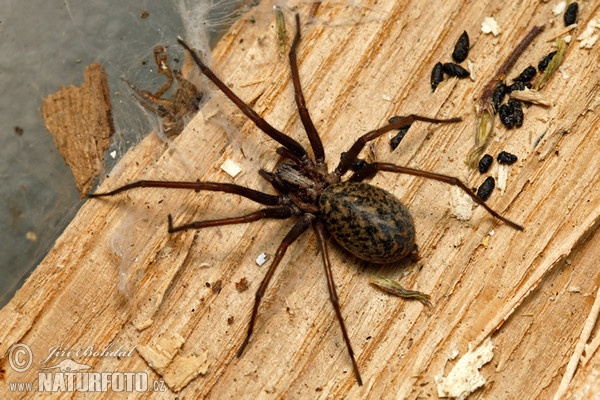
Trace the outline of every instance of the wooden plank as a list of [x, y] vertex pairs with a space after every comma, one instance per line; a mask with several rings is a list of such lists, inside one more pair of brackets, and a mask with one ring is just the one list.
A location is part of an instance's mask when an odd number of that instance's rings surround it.
[[[553, 107], [526, 107], [524, 127], [509, 132], [498, 124], [487, 152], [511, 151], [520, 159], [510, 167], [506, 193], [495, 192], [487, 203], [527, 228], [520, 233], [494, 220], [478, 206], [470, 221], [458, 221], [450, 215], [450, 189], [437, 182], [382, 173], [371, 182], [392, 192], [410, 206], [417, 225], [421, 260], [414, 265], [378, 267], [359, 262], [332, 244], [331, 257], [343, 313], [365, 384], [357, 387], [331, 304], [313, 233], [306, 233], [290, 248], [263, 302], [253, 338], [241, 359], [234, 357], [245, 333], [255, 291], [267, 268], [253, 261], [262, 252], [272, 255], [291, 222], [271, 221], [168, 235], [165, 214], [172, 213], [177, 223], [247, 213], [257, 206], [236, 196], [144, 189], [128, 192], [111, 199], [88, 201], [25, 285], [0, 312], [0, 354], [4, 354], [2, 387], [10, 382], [36, 381], [40, 367], [51, 366], [66, 358], [91, 366], [91, 371], [146, 372], [151, 380], [168, 379], [170, 387], [184, 386], [179, 396], [215, 398], [258, 397], [437, 398], [436, 375], [447, 374], [456, 361], [447, 361], [451, 353], [465, 354], [470, 345], [493, 333], [494, 357], [481, 371], [488, 383], [476, 393], [486, 398], [548, 398], [555, 392], [590, 309], [598, 286], [596, 231], [600, 209], [599, 139], [597, 50], [580, 49], [575, 42], [567, 51], [564, 74], [557, 74], [544, 91]], [[395, 153], [390, 153], [386, 136], [375, 143], [376, 159], [457, 176], [476, 187], [484, 178], [462, 163], [472, 145], [476, 122], [472, 102], [511, 50], [532, 26], [552, 20], [551, 4], [530, 0], [503, 6], [490, 2], [466, 2], [455, 0], [433, 6], [427, 2], [374, 2], [365, 7], [322, 4], [313, 23], [308, 21], [309, 5], [300, 5], [304, 33], [299, 53], [300, 73], [312, 117], [323, 139], [330, 167], [360, 134], [382, 125], [393, 115], [416, 113], [440, 117], [463, 116], [463, 123], [443, 126], [415, 123]], [[236, 183], [267, 191], [269, 186], [256, 175], [259, 168], [271, 169], [277, 164], [276, 147], [220, 94], [214, 93], [211, 101], [168, 148], [153, 135], [129, 152], [102, 186], [103, 191], [137, 179], [207, 180]], [[273, 25], [261, 25], [263, 11], [240, 20], [221, 41], [214, 54], [214, 70], [244, 99], [275, 126], [307, 145], [295, 108], [287, 61], [279, 57]], [[445, 80], [433, 94], [428, 83], [431, 69], [437, 61], [449, 61], [453, 44], [464, 29], [471, 37], [475, 81]], [[66, 355], [17, 374], [8, 362], [8, 349], [17, 342], [29, 345], [36, 363], [46, 360], [51, 349], [123, 349], [122, 357]], [[391, 297], [367, 285], [368, 275], [373, 272], [400, 279], [404, 286], [432, 294], [433, 308]], [[535, 63], [552, 49], [547, 41], [563, 24], [558, 16], [515, 65], [515, 72]], [[492, 15], [503, 29], [498, 37], [480, 33], [481, 20]], [[233, 180], [218, 168], [227, 157], [242, 165], [244, 172]], [[598, 5], [587, 3], [581, 14], [581, 27], [599, 12]], [[251, 289], [240, 292], [235, 286], [246, 277]]]

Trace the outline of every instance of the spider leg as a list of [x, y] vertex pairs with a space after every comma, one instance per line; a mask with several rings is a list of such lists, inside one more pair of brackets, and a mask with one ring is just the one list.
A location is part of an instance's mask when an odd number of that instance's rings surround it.
[[282, 259], [288, 247], [308, 228], [316, 217], [314, 215], [306, 213], [301, 218], [291, 229], [283, 239], [277, 250], [274, 258], [267, 272], [255, 294], [255, 301], [248, 327], [247, 333], [245, 338], [237, 353], [237, 357], [241, 357], [252, 333], [260, 303], [270, 281], [273, 276], [275, 271]]
[[140, 180], [123, 186], [108, 192], [101, 193], [87, 194], [91, 198], [112, 196], [129, 189], [150, 187], [159, 188], [182, 189], [191, 189], [197, 191], [201, 190], [222, 192], [236, 194], [254, 201], [261, 204], [273, 206], [281, 205], [285, 203], [286, 196], [268, 194], [242, 186], [227, 183], [209, 182], [189, 182]]
[[203, 74], [217, 86], [232, 102], [267, 135], [285, 147], [297, 157], [304, 160], [308, 160], [308, 155], [306, 151], [297, 141], [276, 129], [260, 116], [246, 103], [242, 100], [223, 82], [215, 75], [211, 69], [202, 62], [198, 54], [194, 51], [180, 38], [178, 38], [178, 43], [188, 51]]
[[153, 95], [159, 99], [171, 86], [173, 82], [173, 74], [169, 66], [168, 61], [168, 57], [166, 53], [166, 47], [158, 45], [154, 49], [154, 54], [155, 62], [158, 68], [158, 72], [162, 74], [167, 78], [167, 82]]
[[[152, 93], [146, 90], [141, 90], [131, 83], [124, 79], [123, 80], [129, 87], [137, 96], [136, 98], [141, 105], [149, 110], [154, 113], [159, 114], [167, 114], [166, 110], [172, 109], [173, 105], [171, 101], [152, 94]], [[166, 111], [162, 111], [161, 108], [165, 110]]]
[[326, 235], [324, 225], [320, 222], [315, 222], [313, 225], [315, 231], [317, 235], [317, 239], [321, 252], [328, 285], [329, 297], [334, 309], [341, 328], [345, 343], [352, 362], [353, 371], [359, 386], [362, 386], [362, 380], [347, 331], [344, 322], [341, 312], [339, 301], [336, 291], [334, 279], [332, 274], [331, 265], [328, 254]]
[[513, 228], [522, 231], [524, 227], [504, 217], [492, 209], [481, 199], [468, 188], [462, 181], [455, 177], [396, 165], [388, 163], [380, 163], [376, 162], [369, 165], [352, 175], [349, 180], [359, 182], [366, 178], [371, 176], [380, 171], [384, 171], [407, 174], [435, 180], [449, 184], [458, 187], [471, 197], [476, 203], [480, 205], [489, 213], [496, 218], [504, 222]]
[[325, 160], [325, 154], [322, 142], [309, 114], [309, 112], [306, 106], [302, 88], [300, 83], [297, 59], [297, 48], [300, 41], [301, 32], [300, 31], [300, 21], [299, 14], [295, 14], [296, 28], [296, 32], [289, 54], [289, 59], [296, 102], [301, 121], [305, 129], [317, 163], [323, 163]]
[[453, 123], [463, 121], [460, 117], [445, 119], [441, 119], [431, 118], [412, 114], [396, 119], [394, 122], [377, 129], [369, 132], [361, 136], [351, 147], [348, 151], [342, 154], [340, 162], [334, 172], [339, 177], [343, 176], [348, 170], [353, 162], [357, 157], [360, 152], [368, 142], [374, 140], [390, 130], [398, 129], [403, 126], [409, 125], [416, 121], [420, 121], [434, 123]]
[[199, 229], [207, 227], [221, 226], [226, 225], [247, 223], [269, 218], [274, 219], [285, 219], [294, 215], [294, 210], [290, 207], [280, 207], [276, 208], [270, 208], [262, 209], [240, 217], [234, 217], [212, 220], [195, 221], [190, 223], [178, 226], [174, 226], [171, 214], [168, 215], [168, 229], [169, 233], [192, 229]]

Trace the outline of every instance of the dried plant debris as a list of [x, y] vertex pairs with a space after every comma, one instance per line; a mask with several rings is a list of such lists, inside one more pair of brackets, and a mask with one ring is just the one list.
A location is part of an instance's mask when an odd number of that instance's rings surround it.
[[578, 4], [577, 2], [573, 2], [568, 5], [568, 6], [565, 12], [564, 17], [564, 23], [566, 27], [576, 23], [578, 12]]
[[469, 41], [469, 37], [466, 31], [463, 32], [455, 45], [452, 55], [453, 60], [459, 63], [465, 61], [468, 56], [469, 49], [470, 45]]
[[409, 290], [404, 288], [397, 282], [391, 279], [379, 276], [371, 275], [369, 277], [369, 282], [384, 291], [393, 295], [404, 298], [413, 299], [420, 301], [425, 306], [431, 307], [430, 296], [427, 294], [417, 291]]
[[277, 38], [279, 45], [279, 54], [282, 58], [285, 54], [285, 46], [287, 35], [284, 15], [282, 10], [277, 4], [273, 7], [276, 17], [276, 28]]
[[493, 162], [493, 158], [490, 154], [485, 154], [481, 159], [478, 164], [478, 168], [480, 173], [484, 173], [488, 172]]
[[510, 165], [514, 164], [518, 159], [516, 155], [510, 153], [505, 151], [503, 151], [499, 153], [497, 157], [497, 161], [501, 164]]
[[246, 277], [242, 277], [239, 281], [235, 283], [235, 287], [238, 292], [241, 293], [245, 291], [249, 288], [249, 283]]
[[492, 177], [487, 177], [482, 184], [478, 187], [477, 192], [477, 196], [484, 201], [488, 200], [492, 192], [495, 187], [495, 179]]

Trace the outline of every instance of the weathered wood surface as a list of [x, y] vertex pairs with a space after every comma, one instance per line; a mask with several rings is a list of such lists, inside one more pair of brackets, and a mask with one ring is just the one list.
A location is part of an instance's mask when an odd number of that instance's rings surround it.
[[61, 87], [59, 91], [50, 95], [42, 101], [41, 113], [46, 127], [53, 137], [56, 145], [72, 172], [80, 194], [83, 198], [91, 190], [94, 180], [104, 167], [103, 159], [105, 151], [110, 145], [110, 138], [114, 132], [107, 75], [102, 65], [95, 63], [86, 67], [84, 74], [84, 81], [81, 87]]
[[[596, 230], [600, 211], [600, 144], [598, 51], [580, 49], [575, 42], [567, 51], [564, 76], [558, 73], [544, 90], [553, 107], [527, 107], [524, 126], [511, 132], [497, 125], [488, 152], [494, 155], [505, 149], [520, 156], [510, 169], [506, 193], [495, 192], [487, 203], [527, 228], [521, 233], [493, 220], [478, 206], [469, 222], [450, 217], [450, 189], [441, 183], [383, 173], [371, 182], [392, 192], [409, 205], [417, 224], [421, 260], [414, 266], [379, 268], [359, 262], [332, 245], [331, 258], [342, 309], [365, 384], [357, 387], [328, 295], [313, 232], [306, 234], [291, 246], [263, 302], [253, 338], [241, 359], [234, 357], [246, 329], [255, 291], [267, 268], [254, 263], [260, 252], [272, 255], [291, 222], [270, 221], [167, 235], [166, 214], [173, 213], [176, 222], [247, 213], [257, 206], [236, 196], [146, 189], [132, 191], [110, 199], [88, 201], [22, 289], [0, 313], [0, 355], [16, 342], [29, 345], [38, 364], [53, 346], [137, 349], [130, 357], [70, 357], [96, 371], [147, 372], [152, 380], [169, 378], [174, 386], [188, 361], [201, 373], [179, 392], [189, 398], [437, 398], [435, 376], [449, 371], [456, 361], [447, 360], [456, 349], [461, 357], [469, 346], [490, 335], [495, 347], [493, 360], [480, 370], [488, 381], [472, 398], [553, 398], [592, 305], [599, 281], [597, 263], [600, 238]], [[358, 135], [384, 124], [391, 115], [414, 113], [443, 117], [462, 115], [463, 123], [443, 126], [415, 123], [397, 150], [390, 155], [387, 136], [376, 143], [377, 159], [458, 176], [475, 186], [485, 179], [462, 163], [472, 144], [475, 127], [474, 99], [519, 39], [534, 25], [549, 22], [553, 4], [530, 0], [504, 6], [496, 2], [455, 2], [380, 2], [364, 8], [324, 4], [317, 11], [317, 23], [308, 23], [309, 4], [300, 5], [304, 33], [299, 53], [300, 73], [311, 114], [323, 138], [330, 166]], [[221, 95], [215, 93], [209, 104], [169, 148], [151, 135], [121, 161], [100, 189], [109, 189], [137, 179], [209, 180], [236, 183], [263, 190], [270, 190], [255, 172], [275, 167], [274, 141], [268, 140]], [[223, 39], [214, 53], [214, 69], [235, 91], [271, 123], [307, 145], [295, 108], [287, 61], [279, 58], [274, 28], [242, 18]], [[430, 70], [436, 61], [449, 61], [453, 43], [465, 29], [471, 37], [475, 81], [444, 81], [432, 95], [429, 83]], [[432, 296], [432, 309], [387, 295], [366, 284], [370, 272], [383, 273]], [[535, 63], [552, 49], [547, 40], [563, 23], [558, 17], [516, 64], [515, 72]], [[592, 353], [590, 361], [576, 373], [573, 390], [582, 390], [599, 371], [600, 356]], [[13, 372], [5, 355], [1, 366], [5, 373], [3, 389], [10, 381], [36, 381], [39, 364], [22, 374]], [[227, 157], [244, 166], [244, 173], [233, 180], [218, 168]], [[493, 15], [503, 30], [498, 37], [479, 33], [482, 19]], [[583, 26], [599, 12], [598, 3], [584, 2], [579, 23]], [[238, 292], [235, 283], [247, 278], [250, 290]], [[121, 272], [128, 276], [121, 292], [118, 287]], [[218, 121], [230, 121], [225, 130]], [[220, 280], [221, 292], [212, 290]], [[157, 393], [131, 397], [156, 397]], [[288, 31], [293, 31], [289, 14]]]

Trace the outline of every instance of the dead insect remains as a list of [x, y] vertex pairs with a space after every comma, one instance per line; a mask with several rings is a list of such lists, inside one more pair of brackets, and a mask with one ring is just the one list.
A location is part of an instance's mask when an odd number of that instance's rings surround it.
[[[185, 125], [185, 119], [190, 116], [198, 110], [198, 104], [203, 96], [193, 83], [184, 78], [180, 71], [171, 69], [168, 62], [168, 56], [166, 52], [166, 48], [162, 46], [156, 46], [154, 49], [154, 57], [159, 73], [165, 76], [167, 80], [159, 90], [153, 94], [147, 90], [141, 90], [131, 83], [125, 80], [125, 83], [133, 90], [140, 105], [147, 109], [161, 118], [163, 132], [169, 136], [175, 136], [182, 132]], [[163, 97], [173, 86], [175, 79], [178, 83], [179, 87], [171, 98]]]
[[502, 216], [488, 206], [457, 178], [388, 163], [372, 162], [353, 173], [346, 180], [342, 179], [365, 146], [385, 133], [419, 121], [431, 123], [457, 123], [461, 118], [440, 119], [414, 115], [409, 115], [364, 134], [342, 155], [336, 167], [330, 172], [326, 163], [324, 147], [306, 106], [298, 72], [297, 49], [300, 42], [300, 18], [296, 15], [296, 32], [289, 53], [289, 61], [297, 108], [314, 156], [310, 156], [306, 148], [294, 139], [273, 127], [242, 100], [202, 62], [199, 56], [180, 38], [179, 43], [190, 53], [201, 72], [214, 84], [263, 132], [282, 146], [276, 150], [283, 160], [274, 171], [259, 170], [260, 176], [270, 183], [278, 194], [269, 194], [231, 183], [188, 181], [162, 181], [144, 180], [134, 182], [108, 192], [91, 194], [93, 198], [114, 195], [130, 189], [147, 187], [222, 192], [242, 196], [265, 206], [254, 212], [241, 216], [191, 222], [174, 226], [172, 215], [168, 215], [168, 229], [170, 233], [193, 229], [253, 222], [264, 219], [296, 219], [280, 244], [266, 273], [255, 294], [255, 299], [246, 334], [237, 353], [238, 358], [242, 355], [252, 335], [261, 301], [289, 246], [310, 228], [314, 230], [325, 271], [330, 300], [333, 306], [352, 365], [357, 384], [362, 385], [362, 380], [342, 315], [332, 272], [327, 240], [330, 235], [345, 249], [357, 257], [370, 263], [384, 263], [395, 262], [415, 252], [415, 228], [410, 212], [396, 197], [384, 190], [362, 181], [382, 171], [407, 174], [435, 180], [459, 187], [488, 212], [514, 229], [523, 230], [522, 226]]

